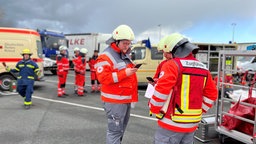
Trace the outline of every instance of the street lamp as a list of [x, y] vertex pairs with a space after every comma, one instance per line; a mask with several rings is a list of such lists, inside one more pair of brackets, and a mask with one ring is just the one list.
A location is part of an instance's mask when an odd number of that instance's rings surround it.
[[161, 24], [158, 25], [159, 29], [159, 42], [161, 39]]
[[232, 23], [231, 25], [233, 26], [232, 35], [232, 43], [234, 43], [234, 36], [236, 23]]

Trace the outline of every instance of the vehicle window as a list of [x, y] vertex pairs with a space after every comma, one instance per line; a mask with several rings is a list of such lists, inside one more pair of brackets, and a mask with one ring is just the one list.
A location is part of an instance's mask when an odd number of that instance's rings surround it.
[[163, 58], [163, 53], [158, 51], [156, 47], [152, 47], [151, 50], [151, 59], [154, 60], [162, 60]]
[[133, 59], [136, 60], [144, 59], [146, 54], [146, 50], [145, 47], [138, 47], [132, 50]]
[[38, 57], [43, 58], [43, 54], [42, 45], [41, 41], [38, 40], [36, 41], [37, 45], [37, 49]]

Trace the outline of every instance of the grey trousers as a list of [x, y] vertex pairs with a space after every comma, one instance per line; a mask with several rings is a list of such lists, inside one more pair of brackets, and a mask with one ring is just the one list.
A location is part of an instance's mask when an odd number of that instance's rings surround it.
[[188, 133], [181, 133], [172, 131], [162, 128], [158, 126], [157, 130], [156, 131], [154, 140], [154, 144], [193, 144], [194, 134], [194, 132]]
[[131, 107], [130, 103], [126, 104], [120, 104], [108, 103], [104, 102], [103, 105], [104, 109], [106, 113], [108, 124], [106, 138], [106, 144], [121, 144], [122, 139], [126, 128], [129, 120], [130, 115], [130, 111]]

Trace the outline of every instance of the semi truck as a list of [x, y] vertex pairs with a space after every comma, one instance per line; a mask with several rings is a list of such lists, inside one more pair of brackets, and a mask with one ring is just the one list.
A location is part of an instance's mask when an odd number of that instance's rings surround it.
[[65, 37], [65, 35], [61, 32], [53, 30], [43, 29], [37, 29], [37, 31], [40, 35], [41, 40], [42, 44], [43, 51], [44, 57], [44, 71], [51, 71], [52, 74], [56, 75], [56, 67], [57, 69], [56, 60], [56, 56], [59, 52], [59, 49], [58, 49], [60, 45], [63, 45], [68, 47], [68, 41]]
[[[65, 36], [68, 40], [69, 42], [69, 46], [68, 50], [70, 63], [72, 68], [72, 60], [74, 56], [74, 48], [76, 47], [80, 48], [84, 48], [88, 49], [87, 58], [87, 62], [91, 56], [92, 57], [94, 50], [98, 50], [100, 54], [107, 46], [105, 42], [111, 37], [111, 34], [97, 33], [73, 33], [71, 34], [65, 34]], [[88, 71], [89, 67], [88, 64], [86, 68]]]
[[6, 71], [6, 66], [7, 66], [12, 69], [14, 69], [18, 61], [22, 60], [22, 56], [21, 54], [23, 49], [27, 48], [33, 53], [31, 57], [31, 59], [37, 63], [41, 72], [40, 76], [36, 78], [37, 81], [42, 80], [44, 75], [43, 70], [43, 55], [40, 37], [39, 33], [36, 31], [31, 29], [11, 28], [4, 27], [0, 27], [0, 91], [8, 91], [10, 88], [10, 84], [17, 79], [17, 73], [13, 73], [9, 72]]

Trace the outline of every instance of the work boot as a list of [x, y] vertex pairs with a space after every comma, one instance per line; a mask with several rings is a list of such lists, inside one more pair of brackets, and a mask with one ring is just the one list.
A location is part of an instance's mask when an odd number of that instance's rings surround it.
[[69, 94], [64, 93], [63, 95], [65, 96], [69, 96]]
[[94, 93], [95, 91], [96, 90], [92, 90], [91, 93]]
[[84, 90], [84, 93], [87, 93], [87, 90]]
[[83, 97], [85, 95], [83, 94], [78, 94], [79, 97]]
[[66, 98], [66, 96], [62, 95], [60, 96], [56, 96], [59, 98]]
[[24, 105], [24, 106], [26, 110], [30, 109], [30, 105]]

